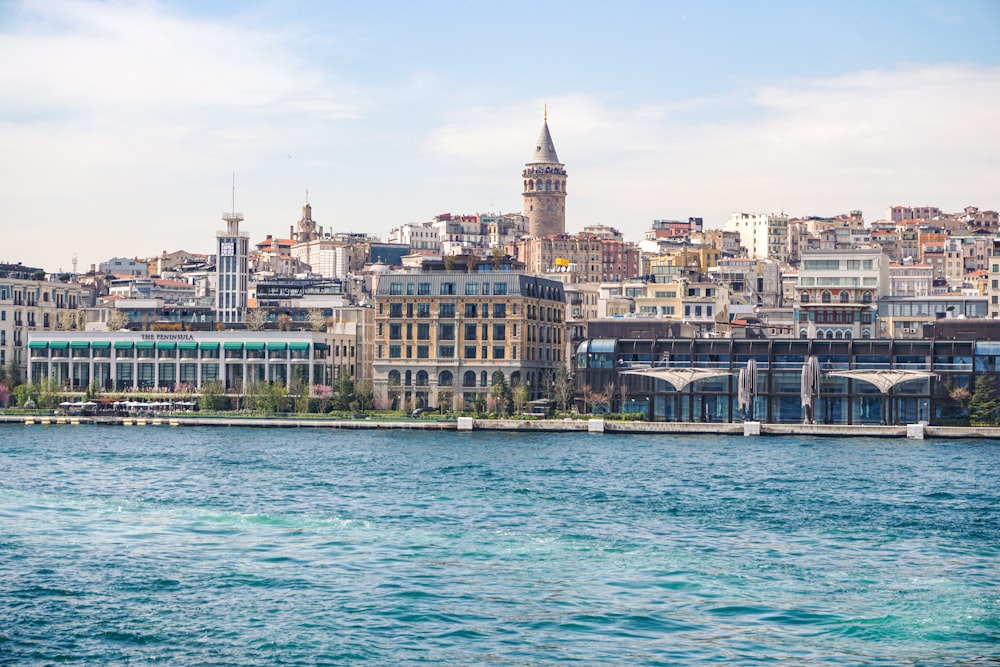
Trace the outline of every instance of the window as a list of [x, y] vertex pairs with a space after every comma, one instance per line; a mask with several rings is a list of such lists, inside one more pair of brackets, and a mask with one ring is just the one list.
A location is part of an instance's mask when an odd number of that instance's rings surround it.
[[490, 293], [490, 283], [486, 282], [485, 281], [482, 285], [482, 294], [485, 295], [489, 295]]
[[475, 359], [476, 355], [476, 345], [465, 345], [463, 353], [463, 358], [468, 359]]
[[506, 326], [503, 324], [493, 324], [493, 341], [501, 341], [506, 340]]
[[505, 346], [493, 346], [493, 359], [505, 359]]
[[463, 387], [472, 387], [476, 386], [476, 374], [472, 371], [466, 371], [463, 376]]
[[389, 328], [389, 336], [390, 340], [402, 340], [402, 325], [399, 323], [390, 323]]
[[479, 295], [479, 282], [467, 282], [465, 286], [465, 295]]
[[443, 386], [449, 387], [453, 385], [453, 375], [451, 371], [444, 370], [439, 374], [438, 385]]
[[448, 359], [455, 357], [455, 349], [454, 345], [440, 345], [439, 348], [438, 357]]
[[430, 340], [430, 323], [417, 323], [417, 340]]
[[506, 303], [493, 303], [493, 318], [506, 318]]
[[477, 336], [477, 328], [475, 324], [465, 324], [464, 336], [465, 340], [476, 340]]
[[438, 336], [439, 340], [446, 341], [455, 340], [455, 324], [451, 323], [443, 323], [439, 325], [439, 332]]
[[391, 282], [390, 285], [389, 295], [403, 295], [403, 286], [401, 282]]
[[439, 307], [439, 318], [455, 318], [455, 303], [442, 303]]
[[430, 318], [430, 303], [417, 303], [417, 318]]
[[810, 302], [810, 295], [808, 292], [804, 291], [800, 293], [800, 302], [805, 304]]
[[477, 304], [473, 303], [465, 303], [465, 309], [464, 316], [467, 318], [477, 318]]
[[456, 295], [456, 284], [448, 282], [449, 283], [442, 283], [440, 289], [440, 295]]
[[402, 318], [402, 303], [390, 303], [389, 306], [389, 317], [394, 318]]
[[422, 282], [418, 283], [418, 287], [417, 292], [418, 295], [431, 295], [431, 283], [427, 282]]
[[429, 358], [429, 345], [417, 345], [417, 359], [425, 359]]
[[413, 295], [414, 293], [414, 283], [410, 282], [406, 283], [406, 294], [409, 295]]
[[421, 370], [416, 373], [416, 386], [428, 386], [428, 374], [425, 370]]
[[822, 303], [831, 303], [832, 299], [832, 295], [830, 291], [824, 291], [821, 297]]
[[841, 303], [848, 303], [849, 301], [850, 296], [848, 291], [843, 289], [840, 293], [839, 297]]
[[507, 295], [507, 283], [493, 283], [493, 295]]
[[389, 358], [401, 358], [402, 354], [402, 350], [401, 345], [397, 344], [389, 345]]

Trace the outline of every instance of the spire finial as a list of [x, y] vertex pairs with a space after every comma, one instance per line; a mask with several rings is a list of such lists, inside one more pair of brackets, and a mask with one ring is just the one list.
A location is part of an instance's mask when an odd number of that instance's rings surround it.
[[547, 122], [547, 104], [546, 104], [544, 105], [543, 106], [543, 122]]

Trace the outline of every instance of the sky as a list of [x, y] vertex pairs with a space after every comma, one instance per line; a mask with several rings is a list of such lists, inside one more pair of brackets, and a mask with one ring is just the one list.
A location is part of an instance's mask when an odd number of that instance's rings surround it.
[[96, 2], [69, 0], [0, 1], [0, 258], [54, 271], [88, 268], [115, 256], [142, 257], [180, 250], [210, 253], [224, 212], [236, 206], [253, 241], [287, 236], [308, 196], [314, 219], [328, 231], [377, 233], [385, 241], [391, 228], [440, 215], [521, 211], [521, 171], [533, 152], [545, 111], [557, 152], [568, 173], [567, 232], [606, 223], [637, 242], [653, 220], [703, 217], [708, 228], [722, 228], [732, 211], [830, 216], [860, 208], [870, 223], [894, 205], [1000, 209], [1000, 3], [995, 0], [735, 1], [710, 0], [493, 2]]

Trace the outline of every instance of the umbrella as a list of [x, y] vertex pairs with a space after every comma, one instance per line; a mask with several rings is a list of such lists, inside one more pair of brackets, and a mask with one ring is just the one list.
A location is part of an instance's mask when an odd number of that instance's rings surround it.
[[740, 369], [738, 381], [738, 402], [739, 408], [749, 420], [753, 420], [753, 415], [754, 399], [757, 393], [757, 364], [756, 359], [752, 358], [747, 361], [746, 367]]
[[818, 359], [813, 355], [810, 355], [803, 366], [801, 378], [801, 404], [804, 409], [804, 419], [803, 423], [809, 424], [814, 423], [814, 404], [815, 398], [819, 396], [820, 390], [820, 380], [821, 376]]

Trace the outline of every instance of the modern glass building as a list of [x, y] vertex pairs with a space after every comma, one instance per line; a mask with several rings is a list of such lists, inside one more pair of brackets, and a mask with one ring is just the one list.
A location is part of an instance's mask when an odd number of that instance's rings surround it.
[[329, 384], [332, 374], [328, 345], [320, 335], [307, 332], [94, 332], [69, 333], [29, 333], [29, 382], [36, 382], [50, 377], [71, 390], [83, 391], [94, 381], [104, 391], [146, 390], [155, 388], [171, 391], [181, 388], [197, 389], [207, 382], [222, 380], [227, 391], [241, 393], [251, 384], [265, 382], [281, 382], [289, 386], [296, 381], [306, 384]]
[[[956, 388], [972, 391], [975, 377], [983, 373], [1000, 374], [1000, 342], [978, 340], [808, 340], [776, 339], [772, 340], [649, 338], [605, 338], [584, 340], [576, 349], [575, 380], [578, 396], [582, 396], [585, 388], [610, 398], [610, 411], [641, 413], [653, 421], [732, 422], [744, 419], [738, 403], [738, 377], [751, 358], [757, 363], [757, 392], [752, 404], [754, 419], [774, 423], [802, 423], [804, 416], [801, 401], [801, 370], [810, 355], [818, 359], [822, 380], [814, 411], [815, 422], [834, 424], [901, 424], [925, 421], [936, 425], [956, 422], [966, 416], [967, 405]], [[693, 380], [681, 389], [662, 379], [624, 373], [630, 370], [653, 368], [719, 370], [719, 376]], [[884, 394], [872, 381], [830, 375], [838, 371], [891, 371], [922, 371], [926, 376], [898, 383]]]

